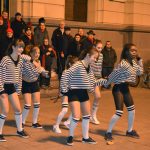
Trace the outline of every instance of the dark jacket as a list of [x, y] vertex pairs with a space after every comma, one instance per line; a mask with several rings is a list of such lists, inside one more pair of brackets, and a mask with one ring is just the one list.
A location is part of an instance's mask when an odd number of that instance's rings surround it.
[[115, 50], [111, 47], [109, 51], [106, 47], [106, 45], [102, 51], [103, 57], [103, 67], [114, 67], [114, 65], [117, 60], [117, 56]]
[[82, 50], [81, 49], [81, 43], [76, 41], [75, 38], [71, 43], [69, 47], [69, 55], [71, 55], [79, 57], [80, 54]]
[[70, 51], [69, 47], [73, 40], [73, 37], [70, 35], [68, 35], [64, 34], [63, 37], [63, 51], [66, 59], [69, 54], [69, 50]]
[[21, 37], [23, 33], [23, 30], [25, 30], [26, 25], [24, 21], [23, 20], [19, 21], [15, 19], [15, 20], [12, 21], [11, 26], [14, 32], [14, 38], [16, 39]]
[[63, 50], [63, 35], [60, 29], [61, 28], [58, 28], [54, 30], [52, 36], [51, 41], [52, 39], [52, 45], [53, 45], [55, 50], [58, 52], [64, 51]]
[[92, 43], [92, 41], [91, 41], [87, 38], [82, 41], [82, 45], [81, 49], [83, 50], [93, 47], [94, 43], [95, 45], [96, 40], [94, 38]]
[[25, 46], [30, 45], [34, 45], [34, 38], [32, 34], [31, 39], [25, 34], [24, 33], [21, 37], [21, 38], [25, 44]]

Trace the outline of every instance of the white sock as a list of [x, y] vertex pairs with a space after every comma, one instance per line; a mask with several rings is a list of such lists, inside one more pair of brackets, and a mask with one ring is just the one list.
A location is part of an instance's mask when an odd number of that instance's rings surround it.
[[25, 104], [24, 107], [22, 114], [22, 123], [25, 124], [26, 120], [27, 117], [30, 109], [31, 105], [29, 105]]
[[94, 118], [96, 117], [96, 115], [98, 108], [99, 104], [95, 103], [93, 103], [91, 116]]
[[15, 112], [15, 117], [17, 128], [17, 129], [19, 132], [23, 130], [22, 127], [22, 114], [19, 112]]
[[74, 136], [74, 131], [76, 127], [79, 120], [78, 118], [72, 118], [69, 130], [69, 136], [73, 136], [72, 137]]
[[90, 115], [85, 115], [87, 116], [83, 116], [82, 121], [82, 134], [84, 139], [88, 139], [89, 137], [89, 123]]
[[71, 123], [72, 117], [72, 112], [66, 122], [69, 124]]
[[33, 117], [33, 124], [37, 123], [38, 119], [39, 112], [40, 108], [40, 103], [34, 103]]
[[68, 104], [65, 105], [65, 107], [64, 107], [64, 103], [62, 109], [62, 110], [59, 114], [57, 118], [56, 125], [58, 125], [59, 126], [65, 114], [67, 113], [68, 109]]
[[133, 129], [134, 120], [135, 114], [135, 110], [131, 110], [133, 111], [128, 111], [128, 132], [131, 132]]
[[110, 121], [108, 130], [106, 131], [108, 132], [112, 132], [112, 130], [114, 126], [120, 117], [122, 116], [123, 112], [124, 111], [116, 110], [116, 114], [113, 115]]
[[0, 134], [2, 134], [3, 127], [5, 122], [6, 116], [2, 114], [0, 114]]

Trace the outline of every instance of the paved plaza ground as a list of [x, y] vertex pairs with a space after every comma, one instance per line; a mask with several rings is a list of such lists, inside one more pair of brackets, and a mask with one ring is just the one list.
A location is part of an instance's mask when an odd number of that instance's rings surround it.
[[[102, 91], [102, 98], [100, 103], [100, 107], [98, 113], [98, 118], [100, 121], [100, 125], [90, 124], [90, 136], [98, 142], [96, 145], [84, 144], [81, 141], [82, 137], [81, 122], [79, 122], [78, 126], [75, 131], [75, 137], [74, 146], [71, 147], [66, 145], [66, 138], [68, 135], [68, 131], [63, 124], [60, 126], [62, 130], [62, 134], [55, 134], [52, 130], [52, 126], [55, 122], [57, 116], [61, 108], [61, 102], [59, 99], [56, 103], [50, 98], [56, 95], [58, 91], [53, 89], [54, 90], [41, 90], [41, 107], [39, 121], [43, 125], [44, 129], [37, 129], [31, 128], [32, 121], [32, 108], [31, 110], [27, 122], [25, 129], [29, 134], [30, 136], [27, 140], [16, 136], [16, 127], [13, 112], [10, 106], [10, 110], [4, 129], [4, 134], [7, 142], [0, 143], [0, 150], [70, 150], [68, 149], [77, 150], [92, 150], [90, 149], [97, 150], [150, 150], [150, 141], [149, 143], [150, 137], [150, 90], [143, 88], [130, 88], [135, 102], [136, 110], [136, 114], [134, 128], [137, 130], [141, 137], [139, 140], [135, 139], [126, 137], [125, 134], [127, 127], [127, 112], [125, 107], [124, 114], [120, 120], [117, 123], [113, 131], [114, 139], [114, 145], [106, 145], [104, 138], [104, 134], [108, 126], [109, 121], [112, 115], [114, 114], [115, 110], [113, 99], [111, 92], [111, 90], [106, 90]], [[91, 94], [90, 97], [91, 102], [93, 101], [93, 97]], [[68, 117], [69, 113], [68, 113], [63, 121]], [[23, 105], [23, 101], [21, 98], [21, 102]], [[55, 82], [53, 86], [56, 86]]]

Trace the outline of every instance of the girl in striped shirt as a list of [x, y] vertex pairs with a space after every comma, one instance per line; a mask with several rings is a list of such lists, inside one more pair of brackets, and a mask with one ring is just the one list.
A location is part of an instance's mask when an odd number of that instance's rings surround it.
[[28, 115], [31, 105], [31, 99], [32, 99], [34, 104], [33, 115], [32, 127], [35, 128], [42, 128], [42, 127], [38, 122], [38, 118], [40, 107], [40, 90], [39, 83], [38, 79], [40, 74], [41, 74], [46, 77], [48, 77], [48, 71], [47, 71], [42, 67], [41, 66], [39, 59], [40, 54], [40, 50], [39, 47], [35, 46], [33, 47], [32, 47], [30, 51], [31, 61], [26, 62], [23, 66], [23, 73], [22, 90], [23, 98], [25, 102], [23, 111], [22, 116], [22, 121], [23, 127], [24, 127], [26, 119]]
[[24, 138], [28, 138], [28, 134], [23, 130], [22, 125], [22, 116], [20, 103], [18, 95], [20, 94], [22, 85], [22, 72], [23, 62], [24, 64], [26, 60], [27, 61], [30, 59], [26, 56], [20, 54], [22, 53], [24, 48], [24, 44], [22, 40], [18, 39], [17, 40], [13, 42], [8, 51], [8, 55], [4, 57], [3, 58], [0, 63], [1, 68], [2, 66], [2, 70], [0, 73], [3, 77], [4, 74], [5, 78], [4, 80], [3, 78], [4, 86], [4, 90], [5, 96], [2, 98], [6, 99], [0, 102], [2, 102], [2, 112], [5, 114], [1, 116], [0, 123], [0, 128], [2, 129], [4, 122], [9, 110], [9, 107], [8, 98], [12, 106], [15, 113], [15, 117], [17, 128], [17, 134], [22, 137]]
[[0, 119], [0, 142], [5, 142], [6, 140], [3, 135], [2, 132], [4, 124], [8, 111], [8, 99], [6, 94], [4, 90], [4, 83], [5, 77], [5, 73], [4, 71], [2, 75], [2, 67], [0, 63], [0, 106], [1, 110]]
[[[57, 118], [56, 124], [53, 126], [53, 131], [56, 133], [61, 133], [61, 131], [59, 127], [60, 124], [64, 116], [68, 111], [68, 96], [64, 94], [63, 96], [62, 94], [62, 109]], [[69, 55], [67, 58], [66, 63], [65, 69], [66, 68], [63, 72], [62, 77], [61, 75], [61, 84], [60, 82], [61, 86], [63, 84], [62, 81], [64, 81], [63, 79], [67, 78], [66, 77], [66, 73], [67, 69], [68, 69], [77, 62], [78, 58], [79, 57]], [[70, 123], [70, 119], [68, 119], [67, 122], [68, 126]], [[72, 118], [71, 116], [72, 116], [71, 114], [70, 117], [68, 118]], [[65, 122], [66, 122], [65, 120], [64, 124], [65, 126]]]
[[[102, 49], [102, 45], [103, 47], [101, 40], [97, 40], [99, 41], [96, 41], [96, 43], [95, 47], [98, 51], [99, 52], [99, 56], [97, 61], [91, 64], [91, 68], [94, 74], [96, 79], [100, 79], [102, 76], [102, 70], [103, 54], [101, 53]], [[90, 121], [95, 124], [98, 125], [100, 123], [97, 118], [96, 114], [99, 106], [99, 102], [101, 97], [100, 88], [99, 86], [96, 86], [94, 92], [94, 100], [93, 102], [91, 116]]]
[[108, 129], [105, 135], [105, 139], [108, 141], [112, 141], [113, 140], [112, 135], [112, 130], [115, 124], [122, 115], [123, 113], [123, 105], [125, 104], [126, 107], [128, 111], [128, 129], [126, 132], [126, 136], [135, 138], [139, 138], [139, 137], [138, 133], [134, 130], [133, 131], [133, 127], [135, 112], [135, 108], [133, 99], [130, 93], [129, 87], [129, 83], [131, 82], [135, 82], [136, 78], [137, 75], [141, 75], [143, 72], [143, 65], [142, 60], [138, 55], [136, 46], [133, 44], [125, 44], [121, 55], [121, 61], [117, 68], [113, 70], [113, 72], [109, 75], [107, 84], [104, 85], [107, 86], [112, 82], [114, 83], [114, 85], [112, 91], [115, 103], [116, 108], [116, 112], [112, 117], [110, 121]]
[[91, 48], [91, 49], [86, 50], [81, 54], [80, 59], [82, 61], [80, 61], [75, 64], [70, 68], [66, 71], [66, 76], [64, 79], [62, 78], [61, 80], [65, 80], [60, 82], [64, 84], [61, 84], [60, 87], [61, 93], [67, 95], [71, 109], [72, 113], [72, 118], [69, 130], [69, 136], [67, 139], [67, 144], [69, 145], [73, 145], [73, 143], [74, 131], [80, 118], [80, 108], [81, 106], [82, 116], [82, 136], [83, 134], [82, 142], [86, 143], [95, 144], [97, 143], [93, 140], [93, 139], [89, 137], [89, 129], [90, 109], [90, 104], [89, 100], [88, 91], [92, 92], [94, 91], [95, 81], [96, 83], [94, 75], [90, 67], [90, 64], [97, 60], [99, 55], [99, 53], [95, 48]]

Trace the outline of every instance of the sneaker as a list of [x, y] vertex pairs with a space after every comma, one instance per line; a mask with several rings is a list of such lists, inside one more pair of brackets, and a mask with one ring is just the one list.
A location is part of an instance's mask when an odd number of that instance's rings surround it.
[[17, 135], [19, 135], [19, 136], [24, 138], [28, 138], [30, 136], [23, 130], [21, 131], [17, 131]]
[[94, 144], [98, 143], [95, 141], [90, 137], [87, 139], [82, 138], [82, 142], [85, 143]]
[[127, 130], [126, 135], [126, 136], [138, 139], [140, 138], [139, 134], [134, 130], [130, 131], [132, 132], [128, 132]]
[[73, 137], [71, 136], [70, 135], [67, 139], [67, 145], [72, 146], [73, 144]]
[[43, 127], [38, 123], [34, 123], [36, 124], [32, 124], [32, 127], [35, 128], [42, 129]]
[[110, 132], [106, 132], [105, 135], [104, 139], [108, 141], [112, 141], [113, 140], [112, 133]]
[[66, 121], [63, 123], [66, 127], [67, 128], [69, 129], [70, 127], [70, 123], [67, 121]]
[[90, 120], [90, 122], [94, 124], [99, 125], [100, 123], [96, 117], [91, 117]]
[[54, 125], [53, 128], [53, 130], [54, 132], [59, 134], [62, 133], [58, 125]]
[[6, 140], [2, 134], [0, 134], [0, 142], [6, 142]]

